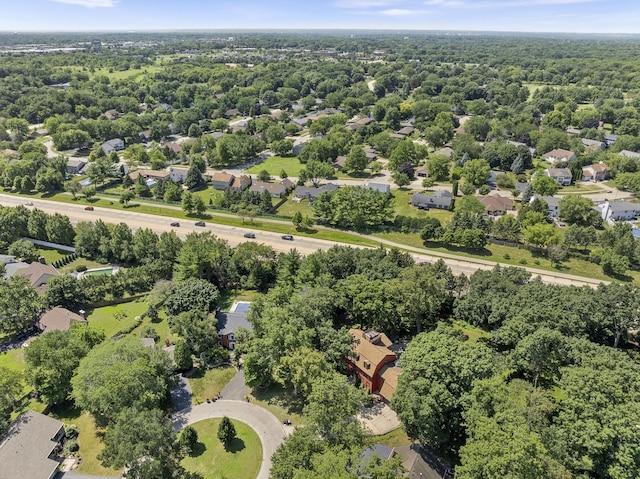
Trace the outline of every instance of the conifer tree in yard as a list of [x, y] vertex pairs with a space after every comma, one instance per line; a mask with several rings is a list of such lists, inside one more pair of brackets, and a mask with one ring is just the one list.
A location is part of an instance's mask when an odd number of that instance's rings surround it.
[[224, 444], [226, 450], [236, 437], [236, 431], [234, 426], [228, 417], [224, 416], [221, 421], [218, 429], [217, 436], [220, 441]]

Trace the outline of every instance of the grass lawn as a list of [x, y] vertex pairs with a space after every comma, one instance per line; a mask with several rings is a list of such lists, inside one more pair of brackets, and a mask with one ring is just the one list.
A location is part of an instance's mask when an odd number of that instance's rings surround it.
[[375, 436], [375, 444], [382, 444], [388, 447], [398, 447], [412, 444], [411, 440], [402, 428], [399, 428], [383, 435]]
[[281, 422], [288, 418], [294, 426], [304, 425], [305, 421], [302, 414], [303, 401], [301, 397], [295, 397], [291, 390], [285, 390], [279, 384], [275, 384], [263, 389], [256, 388], [251, 391], [251, 401], [261, 407], [265, 408], [276, 416]]
[[475, 326], [471, 325], [466, 322], [462, 321], [453, 321], [452, 326], [457, 329], [463, 332], [468, 338], [469, 342], [476, 342], [482, 338], [488, 339], [490, 337], [490, 333], [482, 329]]
[[46, 263], [50, 265], [70, 253], [65, 251], [59, 250], [50, 249], [42, 248], [38, 248], [38, 254], [44, 258]]
[[216, 368], [204, 370], [198, 369], [188, 378], [192, 389], [193, 399], [194, 404], [199, 404], [219, 394], [228, 383], [236, 374], [235, 368], [228, 366], [224, 366]]
[[67, 424], [72, 424], [78, 427], [79, 433], [77, 440], [79, 447], [79, 454], [82, 460], [81, 464], [77, 471], [79, 474], [96, 475], [110, 477], [119, 477], [120, 475], [118, 470], [103, 467], [97, 457], [104, 447], [101, 439], [104, 431], [97, 428], [93, 418], [90, 414], [73, 407], [72, 406], [53, 408], [50, 415]]
[[224, 191], [216, 190], [210, 187], [195, 191], [191, 192], [197, 196], [201, 197], [205, 204], [205, 205], [209, 205], [211, 200], [212, 207], [213, 206], [219, 207], [224, 195]]
[[87, 319], [90, 326], [95, 329], [102, 329], [105, 334], [108, 339], [119, 331], [128, 327], [135, 323], [135, 316], [139, 316], [147, 310], [148, 304], [144, 301], [135, 301], [111, 306], [107, 306], [87, 311]]
[[87, 267], [87, 269], [102, 268], [107, 265], [100, 263], [84, 258], [78, 258], [57, 270], [63, 274], [68, 273], [72, 273], [70, 272], [76, 271], [79, 266], [83, 265]]
[[391, 191], [395, 199], [394, 206], [394, 211], [396, 215], [402, 216], [423, 218], [430, 217], [434, 217], [440, 220], [444, 224], [449, 221], [453, 214], [447, 210], [433, 209], [428, 211], [419, 209], [410, 205], [411, 197], [414, 193], [419, 192], [418, 190], [407, 190], [395, 189]]
[[246, 170], [248, 173], [257, 174], [264, 170], [266, 170], [271, 176], [279, 178], [282, 170], [286, 171], [287, 175], [293, 177], [298, 177], [304, 165], [300, 163], [299, 159], [296, 157], [289, 157], [273, 156], [260, 163], [253, 166]]
[[231, 443], [228, 452], [217, 437], [217, 432], [221, 419], [209, 419], [192, 424], [198, 434], [198, 443], [193, 457], [187, 457], [181, 463], [188, 471], [201, 474], [206, 479], [232, 478], [237, 479], [254, 479], [258, 474], [262, 460], [262, 450], [260, 440], [257, 434], [246, 424], [235, 420], [231, 420], [237, 432], [237, 438]]
[[603, 191], [601, 188], [595, 185], [586, 183], [578, 182], [573, 185], [569, 186], [562, 187], [558, 192], [560, 194], [578, 193], [587, 194], [590, 192], [593, 193], [602, 193]]
[[261, 296], [259, 292], [253, 290], [249, 290], [233, 289], [235, 290], [222, 291], [218, 300], [218, 304], [222, 311], [228, 311], [235, 301], [253, 301], [256, 297]]
[[0, 353], [0, 366], [16, 372], [23, 372], [25, 367], [24, 352], [24, 348], [19, 348]]
[[275, 213], [280, 216], [293, 217], [295, 213], [299, 211], [303, 216], [308, 216], [313, 218], [314, 216], [313, 210], [308, 201], [304, 200], [299, 202], [294, 201], [290, 198], [280, 206], [278, 208]]

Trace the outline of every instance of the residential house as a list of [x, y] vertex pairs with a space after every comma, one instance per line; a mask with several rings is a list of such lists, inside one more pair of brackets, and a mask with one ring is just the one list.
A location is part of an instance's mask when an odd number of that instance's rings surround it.
[[585, 138], [582, 138], [581, 141], [583, 145], [589, 151], [595, 152], [600, 151], [606, 149], [606, 143], [602, 142], [602, 141]]
[[138, 134], [139, 140], [143, 143], [148, 143], [153, 140], [152, 139], [152, 135], [150, 130], [143, 130]]
[[550, 164], [555, 164], [559, 162], [569, 162], [575, 160], [577, 157], [575, 153], [571, 151], [563, 149], [558, 148], [548, 152], [541, 156]]
[[509, 211], [514, 210], [514, 202], [512, 199], [498, 195], [489, 195], [485, 196], [481, 196], [477, 197], [480, 202], [484, 205], [486, 214], [491, 216], [495, 216], [504, 215]]
[[278, 183], [272, 183], [266, 182], [256, 181], [251, 184], [250, 191], [255, 192], [261, 193], [266, 190], [270, 193], [271, 197], [276, 198], [281, 198], [285, 196], [287, 192], [287, 187], [282, 182]]
[[114, 151], [119, 151], [124, 149], [125, 145], [124, 140], [118, 138], [114, 138], [116, 139], [111, 139], [104, 142], [101, 146], [102, 151], [107, 155]]
[[29, 410], [18, 416], [9, 427], [4, 441], [0, 445], [0, 460], [2, 477], [14, 479], [52, 479], [57, 475], [60, 462], [57, 457], [62, 451], [61, 444], [65, 435], [63, 422], [35, 411]]
[[450, 158], [453, 157], [454, 151], [452, 148], [447, 146], [437, 150], [433, 152], [433, 155], [439, 155], [446, 156]]
[[581, 130], [573, 128], [567, 128], [565, 131], [568, 135], [572, 135], [576, 136], [581, 134]]
[[[380, 395], [387, 402], [391, 401], [397, 385], [397, 379], [401, 371], [395, 364], [397, 356], [390, 348], [392, 343], [385, 334], [372, 330], [349, 329], [349, 332], [354, 339], [352, 346], [353, 357], [347, 358], [346, 361], [348, 370], [359, 378], [361, 386], [365, 388], [371, 393]], [[381, 376], [385, 371], [385, 377]]]
[[369, 161], [370, 162], [376, 161], [378, 157], [377, 154], [374, 149], [370, 148], [365, 148], [365, 154], [367, 158]]
[[520, 194], [524, 193], [524, 192], [527, 188], [527, 186], [531, 183], [525, 182], [516, 182], [515, 187], [516, 190], [520, 191]]
[[144, 178], [146, 184], [150, 187], [156, 184], [158, 181], [168, 179], [170, 178], [170, 172], [165, 170], [157, 170], [141, 169], [133, 172], [129, 175], [131, 179], [135, 182], [141, 177]]
[[330, 183], [317, 187], [297, 186], [294, 191], [294, 201], [310, 200], [311, 201], [315, 200], [319, 195], [325, 192], [329, 192], [337, 190], [340, 186]]
[[29, 263], [17, 261], [15, 256], [9, 255], [0, 254], [0, 265], [4, 265], [4, 274], [1, 278], [6, 280], [12, 277], [19, 270], [27, 268], [29, 265]]
[[345, 156], [338, 156], [332, 165], [335, 169], [341, 170], [345, 167], [347, 157]]
[[165, 169], [169, 174], [169, 178], [176, 183], [184, 183], [189, 170], [189, 168], [185, 167], [180, 167], [172, 166]]
[[548, 208], [547, 212], [547, 216], [552, 217], [550, 218], [555, 218], [559, 217], [559, 207], [560, 199], [556, 197], [552, 196], [539, 196], [533, 195], [530, 200], [530, 205], [537, 198], [538, 198], [546, 202]]
[[87, 322], [84, 316], [73, 312], [65, 308], [59, 307], [55, 307], [46, 311], [42, 314], [37, 322], [38, 328], [43, 332], [47, 332], [56, 330], [59, 331], [67, 331], [73, 323], [78, 322], [86, 323]]
[[220, 190], [225, 190], [229, 188], [236, 176], [227, 173], [223, 171], [224, 172], [217, 172], [213, 174], [212, 179], [212, 185], [213, 189]]
[[401, 140], [405, 138], [406, 137], [402, 135], [397, 133], [390, 133], [389, 136], [391, 138], [397, 139]]
[[82, 169], [87, 165], [87, 161], [80, 159], [71, 158], [67, 160], [66, 167], [66, 172], [71, 175], [79, 174]]
[[104, 112], [104, 116], [109, 120], [115, 120], [119, 118], [120, 117], [120, 113], [115, 109], [111, 109]]
[[608, 179], [610, 170], [608, 166], [602, 162], [590, 165], [582, 168], [582, 181], [603, 181]]
[[607, 146], [610, 146], [617, 140], [618, 136], [619, 135], [613, 134], [607, 134], [604, 136], [604, 140]]
[[565, 186], [570, 186], [572, 179], [572, 175], [571, 171], [567, 168], [551, 168], [543, 170], [544, 175], [551, 177], [557, 181], [560, 185]]
[[640, 153], [628, 150], [622, 150], [618, 153], [628, 158], [636, 159], [640, 159]]
[[248, 320], [246, 311], [238, 311], [234, 312], [217, 312], [216, 317], [217, 321], [216, 326], [218, 333], [218, 339], [221, 345], [227, 349], [233, 351], [236, 346], [238, 329], [243, 328], [249, 331], [252, 331], [252, 325]]
[[41, 128], [34, 130], [31, 134], [31, 136], [35, 138], [39, 137], [43, 137], [48, 135], [48, 130], [45, 128]]
[[169, 113], [170, 113], [174, 111], [174, 108], [170, 105], [166, 103], [160, 103], [156, 108], [162, 109]]
[[391, 194], [391, 189], [389, 184], [379, 183], [368, 183], [365, 187], [365, 188], [375, 190], [380, 192], [381, 193]]
[[396, 132], [397, 134], [402, 136], [405, 137], [410, 135], [414, 133], [415, 129], [414, 127], [410, 126], [405, 126]]
[[598, 206], [604, 220], [609, 222], [620, 221], [627, 221], [632, 220], [640, 216], [640, 203], [633, 203], [629, 201], [606, 201]]
[[[403, 476], [408, 479], [436, 479], [453, 477], [445, 475], [446, 471], [451, 469], [450, 464], [443, 459], [437, 456], [419, 444], [414, 444], [392, 448], [382, 444], [375, 444], [364, 450], [360, 455], [360, 471], [364, 471], [373, 459], [376, 456], [386, 461], [392, 459], [398, 455], [401, 459], [401, 463], [406, 472]], [[369, 476], [365, 476], [362, 473], [358, 476], [362, 478]]]
[[237, 108], [233, 108], [226, 111], [224, 114], [225, 117], [230, 118], [241, 115], [240, 114], [240, 112]]
[[530, 153], [532, 157], [536, 157], [537, 152], [536, 148], [532, 147], [531, 147], [525, 143], [515, 141], [507, 140], [506, 143], [518, 147], [523, 146], [528, 148]]
[[30, 282], [31, 286], [41, 293], [46, 289], [46, 285], [50, 279], [60, 274], [53, 266], [37, 262], [32, 262], [28, 267], [18, 270], [15, 274], [26, 278]]
[[435, 193], [430, 195], [422, 193], [416, 193], [412, 195], [411, 201], [411, 205], [416, 207], [419, 209], [428, 209], [432, 208], [441, 209], [448, 209], [450, 206], [453, 198], [453, 194], [446, 190], [440, 190]]
[[301, 136], [303, 137], [298, 137], [294, 138], [294, 143], [292, 149], [292, 154], [295, 156], [299, 156], [307, 142], [309, 142], [311, 138], [308, 136]]
[[364, 126], [366, 126], [372, 123], [373, 121], [374, 120], [368, 117], [364, 117], [354, 122], [347, 123], [346, 128], [352, 131], [356, 131], [360, 128]]
[[252, 180], [250, 176], [246, 175], [243, 175], [239, 177], [235, 177], [230, 187], [230, 191], [243, 191], [252, 185]]
[[179, 156], [182, 151], [183, 147], [182, 144], [180, 144], [176, 142], [170, 141], [171, 142], [166, 142], [162, 144], [162, 148], [167, 149]]

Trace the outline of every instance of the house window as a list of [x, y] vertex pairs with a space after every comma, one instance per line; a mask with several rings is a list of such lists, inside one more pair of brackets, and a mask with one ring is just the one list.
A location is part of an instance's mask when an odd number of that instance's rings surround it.
[[231, 334], [229, 334], [228, 338], [230, 341], [234, 341], [235, 339], [235, 337], [233, 333]]

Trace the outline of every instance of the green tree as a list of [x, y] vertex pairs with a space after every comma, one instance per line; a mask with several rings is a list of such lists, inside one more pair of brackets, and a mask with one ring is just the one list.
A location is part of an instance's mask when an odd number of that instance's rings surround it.
[[193, 366], [193, 359], [192, 357], [193, 353], [191, 349], [188, 345], [185, 340], [179, 340], [175, 342], [174, 359], [175, 364], [178, 371], [186, 371], [190, 370]]
[[302, 214], [300, 211], [296, 211], [293, 216], [292, 218], [292, 222], [294, 226], [298, 229], [301, 227], [302, 221], [303, 219]]
[[187, 426], [180, 431], [177, 442], [179, 447], [183, 453], [190, 456], [195, 452], [195, 448], [198, 442], [198, 434], [196, 429], [191, 426]]
[[310, 160], [300, 172], [300, 179], [305, 182], [310, 181], [314, 187], [317, 187], [322, 179], [326, 179], [334, 175], [334, 169], [330, 164], [320, 161]]
[[463, 165], [462, 176], [466, 182], [473, 184], [477, 188], [484, 184], [489, 176], [490, 167], [486, 160], [478, 159], [476, 160], [469, 160]]
[[346, 172], [350, 173], [354, 173], [361, 172], [366, 168], [369, 162], [363, 147], [360, 145], [356, 145], [351, 148], [348, 155], [347, 155], [344, 168]]
[[21, 239], [14, 242], [9, 246], [8, 250], [8, 254], [24, 261], [30, 262], [34, 261], [38, 259], [39, 253], [35, 246], [32, 242], [25, 240]]
[[47, 284], [47, 287], [42, 298], [44, 305], [48, 308], [52, 308], [58, 306], [69, 309], [74, 309], [80, 304], [84, 303], [85, 299], [84, 292], [79, 281], [71, 275], [66, 274], [52, 277]]
[[236, 430], [233, 424], [230, 419], [226, 416], [224, 416], [221, 421], [218, 428], [217, 436], [219, 440], [223, 443], [225, 450], [229, 450], [230, 446], [237, 436]]
[[125, 205], [125, 208], [131, 200], [135, 197], [134, 193], [130, 190], [126, 190], [121, 193], [119, 200], [120, 203], [124, 205]]
[[82, 190], [82, 186], [80, 184], [79, 180], [74, 178], [66, 184], [66, 191], [71, 193], [74, 199], [76, 199], [78, 194]]
[[74, 244], [75, 231], [68, 216], [63, 215], [59, 213], [55, 213], [48, 216], [45, 228], [47, 233], [48, 241], [55, 243], [69, 246]]
[[171, 316], [178, 316], [181, 312], [198, 311], [209, 313], [215, 311], [219, 294], [218, 289], [212, 284], [205, 280], [196, 278], [189, 278], [179, 282], [173, 283], [169, 289], [164, 304], [167, 314]]
[[0, 281], [0, 332], [11, 335], [33, 327], [42, 309], [42, 301], [35, 289], [32, 287], [27, 279], [21, 276], [14, 276], [11, 281]]
[[198, 165], [194, 164], [190, 166], [184, 181], [184, 185], [188, 190], [196, 189], [206, 184], [206, 182]]
[[[560, 186], [556, 180], [548, 176], [541, 174], [536, 174], [531, 183], [533, 191], [537, 194], [543, 196], [553, 196], [558, 190]], [[523, 199], [524, 202], [524, 196]]]
[[554, 225], [543, 223], [538, 223], [526, 227], [523, 231], [525, 239], [527, 242], [535, 246], [542, 247], [547, 247], [560, 243], [560, 238], [559, 233]]
[[436, 181], [447, 181], [450, 176], [451, 161], [447, 156], [443, 155], [433, 155], [426, 161], [426, 169], [429, 175], [429, 178], [432, 178]]
[[593, 202], [588, 198], [578, 195], [566, 195], [559, 201], [559, 214], [562, 219], [571, 224], [576, 224], [583, 227], [590, 226], [598, 227], [602, 225], [602, 219], [598, 211], [593, 209]]
[[541, 328], [518, 342], [512, 356], [513, 361], [517, 371], [526, 377], [531, 379], [534, 387], [537, 387], [540, 377], [553, 382], [559, 374], [559, 369], [566, 357], [566, 350], [565, 341], [561, 333], [547, 328]]
[[182, 194], [182, 209], [188, 214], [186, 215], [190, 215], [193, 213], [195, 205], [194, 202], [194, 196], [191, 192], [187, 191]]
[[166, 397], [173, 368], [166, 352], [159, 349], [144, 347], [137, 336], [113, 341], [107, 341], [95, 347], [81, 360], [76, 373], [72, 379], [72, 396], [77, 406], [89, 412], [100, 422], [116, 420], [119, 414], [128, 408], [137, 407], [148, 409], [160, 406]]
[[410, 184], [411, 183], [410, 179], [408, 175], [404, 173], [395, 173], [393, 176], [394, 182], [395, 182], [397, 186], [401, 188]]
[[4, 434], [8, 425], [11, 414], [18, 405], [18, 401], [23, 393], [23, 387], [22, 374], [6, 367], [0, 365], [0, 434]]
[[207, 280], [222, 288], [234, 283], [234, 277], [231, 268], [231, 249], [226, 241], [218, 238], [209, 232], [203, 233], [192, 233], [188, 234], [177, 256], [175, 270], [177, 279], [182, 280], [190, 278], [195, 278]]

